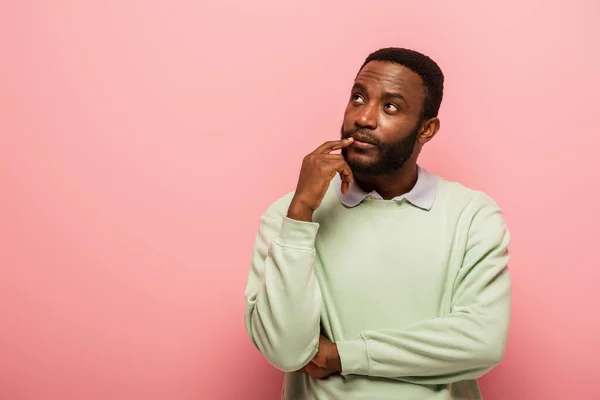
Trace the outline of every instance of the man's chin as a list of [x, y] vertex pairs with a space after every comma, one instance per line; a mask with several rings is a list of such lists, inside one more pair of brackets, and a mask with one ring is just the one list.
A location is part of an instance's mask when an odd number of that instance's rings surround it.
[[373, 175], [375, 171], [377, 171], [377, 163], [369, 163], [361, 162], [357, 160], [350, 159], [346, 160], [352, 171], [354, 175]]
[[378, 157], [374, 157], [373, 154], [368, 154], [365, 152], [359, 152], [351, 150], [344, 154], [344, 158], [349, 165], [353, 165], [362, 166], [366, 168], [372, 167], [377, 165], [380, 161]]

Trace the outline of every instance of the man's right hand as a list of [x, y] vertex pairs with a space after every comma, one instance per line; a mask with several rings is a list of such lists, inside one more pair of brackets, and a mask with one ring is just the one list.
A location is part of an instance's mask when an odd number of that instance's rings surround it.
[[342, 181], [342, 193], [347, 193], [349, 187], [353, 180], [352, 171], [341, 154], [329, 154], [333, 151], [347, 147], [353, 143], [353, 138], [326, 142], [304, 158], [296, 190], [290, 205], [287, 216], [293, 219], [309, 222], [312, 221], [312, 216], [315, 210], [319, 207], [332, 179], [339, 173]]

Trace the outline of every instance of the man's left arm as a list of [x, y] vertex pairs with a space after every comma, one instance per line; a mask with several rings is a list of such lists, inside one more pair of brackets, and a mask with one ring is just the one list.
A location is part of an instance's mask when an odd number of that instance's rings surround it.
[[346, 375], [354, 374], [395, 379], [424, 384], [445, 384], [463, 380], [479, 378], [499, 363], [503, 357], [508, 334], [511, 309], [511, 282], [507, 265], [509, 260], [508, 247], [510, 236], [503, 219], [501, 211], [495, 203], [486, 196], [485, 204], [473, 216], [469, 230], [464, 260], [455, 283], [450, 315], [416, 323], [401, 330], [368, 330], [362, 332], [359, 339], [336, 343], [341, 363], [341, 374]]

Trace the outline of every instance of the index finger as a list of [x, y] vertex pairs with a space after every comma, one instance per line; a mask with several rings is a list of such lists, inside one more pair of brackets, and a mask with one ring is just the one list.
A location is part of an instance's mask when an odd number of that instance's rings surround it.
[[332, 151], [336, 150], [341, 149], [348, 146], [353, 143], [354, 139], [352, 138], [341, 139], [343, 140], [330, 141], [326, 142], [317, 148], [312, 154], [326, 154]]

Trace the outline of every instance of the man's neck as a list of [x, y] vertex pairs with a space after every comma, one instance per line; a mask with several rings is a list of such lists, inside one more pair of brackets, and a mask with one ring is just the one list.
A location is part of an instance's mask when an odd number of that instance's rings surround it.
[[366, 192], [377, 191], [385, 200], [389, 200], [407, 193], [414, 187], [417, 181], [418, 174], [416, 161], [408, 160], [399, 170], [387, 175], [371, 176], [364, 176], [356, 175], [355, 178], [358, 185]]

